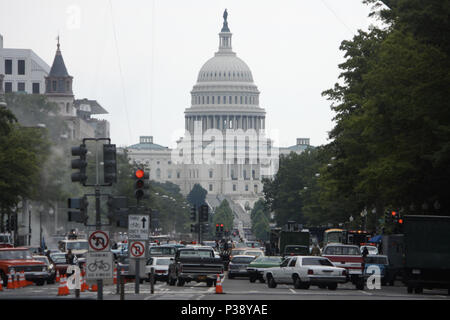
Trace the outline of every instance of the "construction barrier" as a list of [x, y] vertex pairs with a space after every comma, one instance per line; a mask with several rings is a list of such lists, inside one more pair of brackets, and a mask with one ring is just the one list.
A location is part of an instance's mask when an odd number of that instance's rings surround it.
[[7, 289], [15, 289], [14, 286], [14, 285], [11, 274], [12, 273], [8, 273], [8, 278]]
[[220, 276], [221, 275], [217, 274], [216, 287], [216, 292], [214, 293], [218, 294], [222, 294], [224, 293], [223, 290]]
[[67, 287], [67, 283], [66, 278], [67, 277], [63, 276], [60, 282], [58, 289], [58, 296], [65, 296], [70, 294], [69, 288]]

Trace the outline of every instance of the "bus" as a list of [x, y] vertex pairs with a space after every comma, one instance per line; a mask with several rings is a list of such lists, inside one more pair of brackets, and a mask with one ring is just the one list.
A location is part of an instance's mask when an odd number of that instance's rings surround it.
[[335, 228], [325, 230], [324, 235], [324, 239], [323, 241], [324, 245], [331, 243], [338, 243], [356, 245], [360, 246], [363, 243], [367, 243], [370, 238], [371, 238], [371, 234], [366, 231], [360, 230], [347, 230]]

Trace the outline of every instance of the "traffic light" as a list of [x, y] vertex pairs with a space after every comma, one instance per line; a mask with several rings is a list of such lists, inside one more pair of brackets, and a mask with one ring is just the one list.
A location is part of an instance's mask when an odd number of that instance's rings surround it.
[[222, 224], [220, 224], [220, 232], [223, 232], [224, 230], [224, 225]]
[[220, 232], [220, 228], [219, 224], [216, 224], [216, 233]]
[[398, 222], [399, 218], [398, 212], [394, 211], [391, 212], [392, 220], [394, 223]]
[[87, 152], [86, 144], [82, 144], [78, 147], [73, 147], [71, 148], [71, 152], [72, 156], [76, 156], [80, 157], [77, 159], [73, 159], [71, 163], [71, 168], [73, 169], [77, 169], [80, 171], [73, 173], [72, 172], [71, 178], [72, 182], [79, 182], [83, 185], [87, 180], [86, 170], [87, 164], [86, 156]]
[[191, 208], [190, 216], [191, 220], [195, 222], [196, 220], [196, 207], [195, 205], [192, 207]]
[[118, 213], [118, 211], [123, 211], [123, 210], [128, 208], [128, 198], [123, 196], [119, 197], [115, 197], [110, 195], [108, 195], [107, 205], [108, 209], [108, 215], [112, 217], [115, 213]]
[[199, 220], [201, 222], [208, 222], [209, 218], [209, 209], [208, 205], [203, 205], [200, 207]]
[[68, 209], [76, 209], [75, 211], [71, 210], [68, 211], [68, 221], [71, 221], [81, 223], [86, 223], [88, 219], [88, 204], [89, 206], [88, 200], [86, 196], [82, 197], [84, 198], [69, 198], [68, 201]]
[[104, 174], [104, 183], [109, 184], [116, 183], [117, 181], [117, 174], [116, 151], [116, 145], [114, 144], [104, 144], [103, 147], [103, 152]]
[[148, 172], [144, 172], [144, 170], [139, 168], [135, 171], [133, 176], [135, 180], [134, 188], [135, 190], [135, 196], [137, 200], [144, 198], [145, 194], [145, 189], [148, 189], [149, 187], [146, 181], [149, 177], [149, 176]]

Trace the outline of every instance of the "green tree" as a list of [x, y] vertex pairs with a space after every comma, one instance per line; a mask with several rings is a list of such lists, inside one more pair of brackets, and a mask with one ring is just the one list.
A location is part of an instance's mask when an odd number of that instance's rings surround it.
[[195, 184], [191, 191], [190, 192], [187, 197], [187, 199], [191, 205], [195, 205], [197, 208], [205, 204], [206, 194], [207, 196], [207, 191], [199, 184]]
[[221, 202], [221, 203], [215, 210], [213, 217], [212, 216], [213, 226], [217, 224], [224, 224], [224, 230], [231, 230], [233, 229], [233, 225], [234, 217], [233, 212], [227, 200], [226, 199]]

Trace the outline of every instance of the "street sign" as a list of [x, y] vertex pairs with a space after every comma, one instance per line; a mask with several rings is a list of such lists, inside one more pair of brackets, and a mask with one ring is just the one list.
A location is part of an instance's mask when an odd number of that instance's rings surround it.
[[145, 241], [130, 241], [129, 247], [130, 257], [133, 258], [145, 258]]
[[86, 258], [86, 276], [88, 280], [95, 279], [108, 279], [113, 278], [113, 267], [114, 269], [113, 260], [113, 254], [110, 252], [100, 251], [102, 252], [88, 252]]
[[128, 238], [132, 240], [148, 240], [149, 236], [149, 230], [150, 220], [149, 215], [129, 215], [128, 218]]
[[98, 230], [90, 233], [89, 236], [88, 240], [89, 246], [89, 251], [95, 252], [108, 251], [109, 251], [109, 242], [110, 244], [109, 236], [109, 232], [107, 231], [102, 231]]

